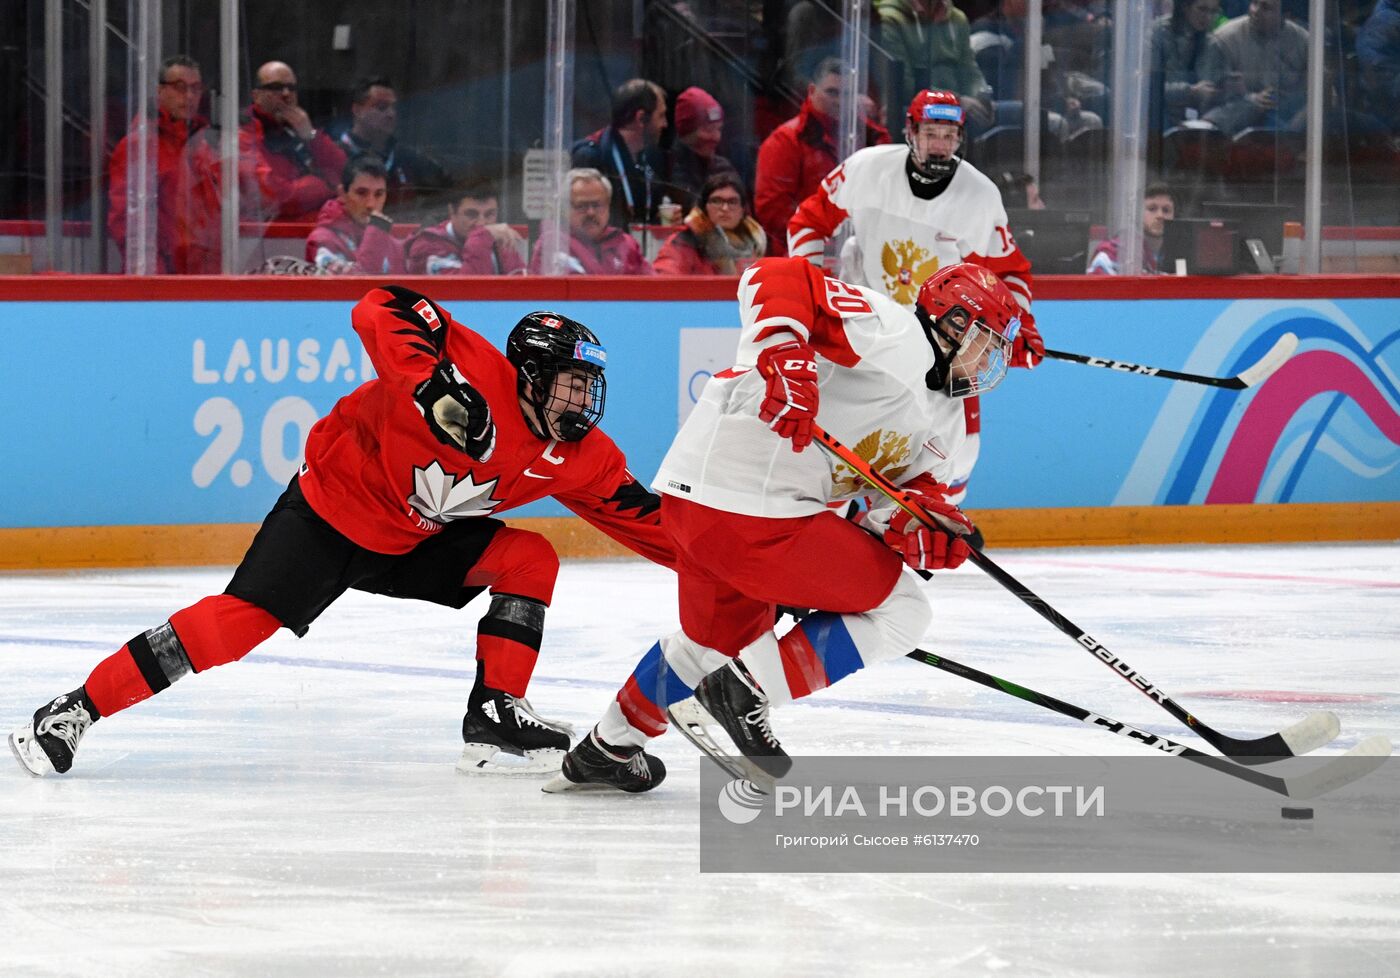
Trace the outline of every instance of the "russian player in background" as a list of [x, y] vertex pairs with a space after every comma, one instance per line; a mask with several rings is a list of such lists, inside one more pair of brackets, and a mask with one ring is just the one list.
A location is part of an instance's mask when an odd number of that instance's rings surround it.
[[476, 631], [477, 674], [463, 722], [464, 748], [459, 771], [492, 766], [502, 751], [553, 768], [570, 744], [568, 727], [541, 719], [523, 697], [534, 667], [559, 566], [554, 548], [541, 534], [508, 527], [492, 515], [551, 495], [600, 530], [647, 558], [671, 567], [675, 551], [659, 524], [659, 500], [630, 474], [620, 449], [597, 426], [604, 412], [606, 352], [594, 334], [580, 323], [554, 313], [536, 312], [522, 318], [509, 335], [505, 355], [423, 295], [394, 285], [373, 289], [353, 308], [351, 320], [379, 375], [339, 400], [308, 434], [305, 464], [265, 519], [225, 592], [205, 598], [129, 641], [95, 668], [81, 688], [52, 700], [9, 738], [20, 763], [35, 776], [68, 772], [79, 742], [93, 722], [133, 706], [187, 675], [240, 659], [283, 626], [300, 635], [347, 588], [461, 608], [487, 588], [492, 600]]
[[[828, 175], [815, 193], [802, 203], [788, 226], [789, 254], [822, 263], [826, 243], [848, 219], [853, 232], [842, 252], [841, 279], [879, 291], [907, 308], [912, 308], [921, 283], [941, 268], [963, 261], [985, 267], [999, 278], [1021, 306], [1022, 325], [1010, 365], [1031, 368], [1041, 361], [1044, 347], [1031, 314], [1032, 285], [1031, 264], [1014, 241], [998, 187], [961, 156], [964, 134], [964, 111], [955, 93], [924, 89], [911, 102], [905, 124], [906, 146], [890, 145], [869, 147], [855, 152]], [[947, 479], [955, 501], [961, 503], [980, 448], [980, 407], [975, 397], [964, 402], [967, 437]]]
[[[923, 638], [932, 614], [915, 575], [902, 573], [905, 564], [924, 571], [958, 566], [966, 557], [970, 522], [950, 500], [944, 476], [965, 435], [961, 402], [999, 384], [1020, 327], [1020, 306], [1000, 280], [983, 266], [965, 263], [946, 266], [921, 285], [912, 312], [877, 291], [830, 279], [803, 258], [760, 259], [739, 281], [741, 334], [734, 367], [715, 373], [675, 439], [652, 485], [661, 495], [661, 519], [676, 548], [681, 628], [648, 650], [599, 723], [570, 752], [546, 792], [600, 785], [640, 793], [664, 779], [664, 764], [642, 749], [677, 717], [667, 709], [692, 697], [746, 758], [778, 777], [790, 762], [769, 725], [768, 707], [808, 695], [871, 663], [905, 654]], [[810, 444], [819, 409], [822, 426], [909, 490], [944, 527], [933, 532], [890, 504], [874, 506], [857, 525], [835, 511], [870, 491], [855, 472]], [[780, 638], [774, 633], [775, 607], [820, 608]]]

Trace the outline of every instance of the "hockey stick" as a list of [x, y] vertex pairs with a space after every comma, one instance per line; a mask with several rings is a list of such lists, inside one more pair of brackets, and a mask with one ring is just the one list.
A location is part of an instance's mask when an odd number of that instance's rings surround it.
[[[1043, 599], [1004, 570], [982, 551], [969, 548], [969, 560], [1066, 635], [1073, 639], [1120, 676], [1223, 753], [1247, 764], [1267, 763], [1278, 758], [1308, 753], [1333, 740], [1340, 731], [1340, 722], [1335, 714], [1327, 711], [1314, 712], [1282, 731], [1255, 739], [1239, 739], [1219, 732], [1193, 716], [1163, 691], [1056, 610]], [[820, 426], [813, 424], [813, 437], [824, 449], [848, 465], [876, 489], [926, 526], [942, 532], [943, 528], [919, 504], [913, 495], [901, 489], [871, 465], [833, 437]]]
[[1256, 363], [1232, 377], [1217, 377], [1181, 372], [1129, 362], [1049, 349], [1044, 351], [1046, 357], [1143, 376], [1152, 376], [1237, 390], [1255, 386], [1271, 375], [1291, 357], [1298, 345], [1298, 337], [1290, 332], [1282, 335], [1269, 351]]
[[911, 659], [1079, 721], [1087, 725], [1133, 740], [1171, 755], [1182, 757], [1231, 777], [1246, 781], [1286, 797], [1298, 799], [1313, 798], [1359, 779], [1379, 767], [1394, 750], [1388, 738], [1378, 735], [1365, 739], [1343, 755], [1329, 759], [1309, 772], [1287, 777], [1271, 775], [1195, 749], [989, 674], [922, 649], [906, 654]]

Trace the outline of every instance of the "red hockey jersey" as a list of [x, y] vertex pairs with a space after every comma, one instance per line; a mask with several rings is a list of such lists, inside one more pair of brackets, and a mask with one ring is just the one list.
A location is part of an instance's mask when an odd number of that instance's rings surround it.
[[[499, 350], [455, 320], [439, 321], [438, 308], [408, 290], [393, 287], [372, 289], [354, 308], [351, 320], [379, 375], [343, 398], [310, 431], [300, 485], [313, 510], [340, 532], [365, 549], [388, 554], [406, 553], [452, 520], [498, 514], [550, 495], [602, 531], [644, 557], [671, 567], [675, 563], [672, 544], [660, 526], [658, 502], [628, 471], [623, 453], [607, 435], [595, 428], [577, 443], [543, 439], [530, 432], [518, 404], [515, 368]], [[486, 399], [496, 426], [496, 446], [486, 462], [478, 462], [437, 440], [430, 431], [412, 393], [445, 355]]]

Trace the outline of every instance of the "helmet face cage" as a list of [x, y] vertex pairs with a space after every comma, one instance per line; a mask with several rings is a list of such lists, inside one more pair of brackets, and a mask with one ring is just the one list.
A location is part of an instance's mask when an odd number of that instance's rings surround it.
[[1014, 339], [1020, 329], [1019, 304], [1004, 284], [986, 267], [969, 264], [945, 266], [924, 282], [916, 299], [916, 310], [934, 351], [935, 362], [926, 379], [930, 389], [943, 390], [951, 397], [965, 397], [989, 391], [1005, 376]]
[[956, 306], [938, 321], [938, 332], [948, 338], [948, 329], [944, 327], [944, 321], [951, 319], [955, 329], [958, 322], [968, 323], [961, 330], [960, 338], [954, 341], [948, 374], [948, 395], [954, 399], [985, 393], [998, 385], [1006, 374], [1014, 338], [1020, 327], [1020, 317], [1012, 318], [1004, 333], [990, 326], [982, 318], [974, 318], [960, 306]]
[[[923, 90], [913, 99], [906, 117], [905, 138], [910, 151], [910, 158], [915, 169], [924, 176], [932, 180], [941, 180], [952, 176], [961, 160], [962, 144], [964, 137], [964, 112], [956, 95], [950, 92], [931, 90]], [[920, 125], [926, 122], [946, 122], [956, 124], [959, 130], [959, 147], [950, 158], [923, 158], [917, 145], [917, 135]]]
[[554, 313], [538, 312], [524, 317], [512, 331], [507, 343], [507, 358], [516, 366], [519, 396], [533, 408], [533, 427], [544, 437], [557, 437], [562, 441], [579, 441], [598, 424], [604, 414], [606, 383], [603, 373], [606, 365], [606, 352], [593, 333], [580, 323]]

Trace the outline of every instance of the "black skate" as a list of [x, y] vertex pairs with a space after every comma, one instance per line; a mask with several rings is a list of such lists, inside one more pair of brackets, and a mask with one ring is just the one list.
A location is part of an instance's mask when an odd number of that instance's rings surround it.
[[568, 749], [573, 728], [565, 723], [546, 720], [535, 713], [528, 700], [485, 686], [480, 667], [463, 722], [464, 749], [456, 769], [462, 773], [493, 771], [513, 773], [545, 773], [555, 769]]
[[31, 775], [42, 777], [54, 773], [64, 774], [70, 770], [77, 747], [88, 728], [101, 716], [89, 699], [83, 687], [75, 691], [58, 697], [35, 713], [31, 721], [12, 733], [9, 738], [10, 747], [22, 765]]
[[595, 728], [565, 755], [559, 773], [543, 786], [542, 790], [551, 793], [612, 788], [633, 794], [648, 791], [660, 784], [667, 774], [661, 759], [645, 753], [642, 748], [609, 745], [599, 737]]
[[[791, 768], [792, 762], [771, 730], [768, 699], [741, 661], [735, 659], [704, 677], [696, 688], [693, 704], [678, 703], [668, 712], [680, 731], [698, 747], [716, 760], [733, 775], [760, 783], [783, 777]], [[739, 751], [741, 758], [735, 758], [720, 749], [705, 729], [707, 721], [722, 728]]]

